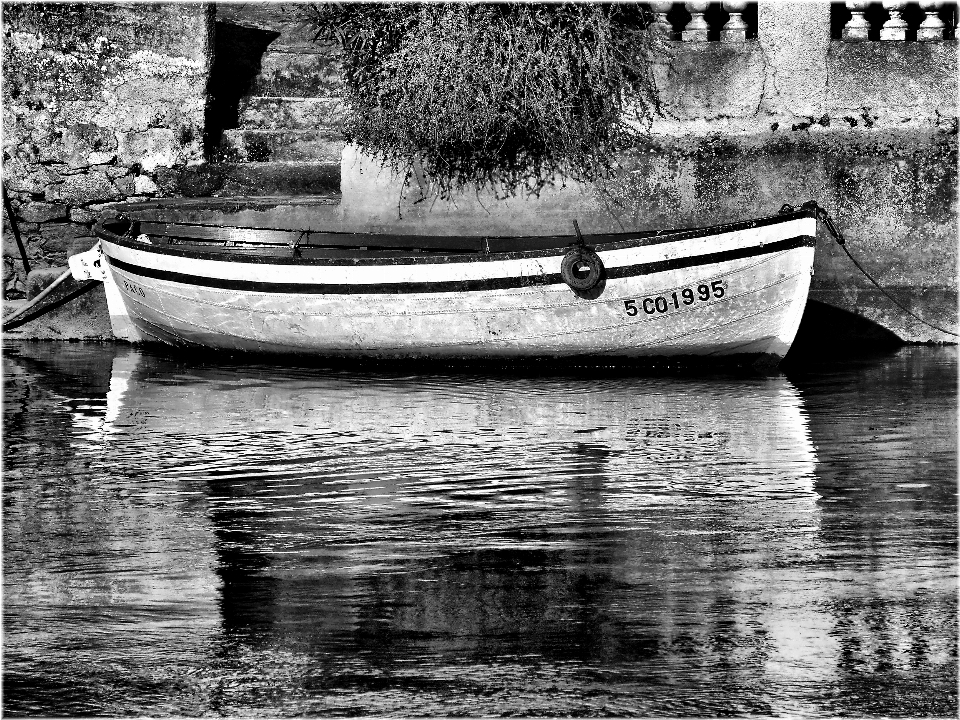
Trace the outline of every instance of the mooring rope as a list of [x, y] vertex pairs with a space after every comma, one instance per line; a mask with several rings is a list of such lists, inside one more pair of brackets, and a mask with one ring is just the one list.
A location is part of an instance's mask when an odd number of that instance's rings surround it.
[[52, 294], [55, 289], [72, 277], [72, 272], [68, 270], [59, 276], [46, 288], [28, 303], [3, 318], [1, 331], [6, 332], [20, 326], [49, 312], [92, 289], [99, 281], [93, 280], [61, 297], [47, 305], [37, 310], [40, 303]]
[[[36, 311], [28, 313], [25, 315], [20, 311], [16, 312], [17, 318], [10, 320], [5, 320], [2, 326], [2, 331], [7, 332], [40, 317], [57, 308], [84, 294], [98, 285], [100, 281], [92, 280], [63, 296]], [[24, 308], [25, 310], [35, 306], [37, 304], [32, 302]]]
[[[895, 305], [900, 309], [923, 324], [942, 333], [956, 337], [960, 337], [958, 334], [930, 322], [921, 317], [903, 305], [884, 288], [878, 282], [856, 259], [847, 248], [845, 239], [826, 210], [818, 205], [815, 201], [811, 200], [801, 205], [799, 209], [813, 209], [817, 214], [856, 268]], [[781, 209], [780, 213], [796, 211], [792, 206], [785, 204]]]

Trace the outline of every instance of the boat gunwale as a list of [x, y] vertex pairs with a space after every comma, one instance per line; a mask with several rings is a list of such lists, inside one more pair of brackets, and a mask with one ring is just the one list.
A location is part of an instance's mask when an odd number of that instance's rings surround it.
[[[92, 228], [96, 237], [125, 248], [162, 255], [214, 261], [274, 265], [326, 266], [331, 265], [401, 265], [491, 262], [560, 256], [580, 244], [577, 236], [475, 236], [478, 242], [488, 239], [541, 241], [545, 238], [569, 238], [569, 242], [554, 247], [500, 252], [471, 252], [434, 250], [421, 254], [407, 248], [397, 249], [397, 254], [373, 256], [371, 251], [332, 245], [305, 244], [299, 245], [264, 244], [259, 248], [275, 250], [275, 254], [246, 254], [241, 251], [255, 246], [208, 245], [202, 249], [187, 245], [154, 245], [112, 232], [103, 225], [112, 218], [100, 218]], [[780, 214], [706, 227], [661, 231], [644, 231], [584, 235], [584, 243], [597, 252], [603, 252], [675, 242], [774, 225], [804, 218], [817, 218], [814, 210], [800, 209]], [[338, 257], [299, 257], [292, 252], [297, 248], [308, 250], [330, 250], [349, 251], [350, 255]], [[377, 233], [351, 233], [327, 231], [309, 231], [309, 235], [337, 234], [376, 239]], [[266, 230], [269, 228], [251, 228], [220, 226], [226, 229]], [[420, 234], [409, 237], [459, 237]], [[588, 239], [602, 241], [589, 244]], [[374, 241], [368, 246], [377, 247]], [[193, 223], [168, 223], [186, 225]]]

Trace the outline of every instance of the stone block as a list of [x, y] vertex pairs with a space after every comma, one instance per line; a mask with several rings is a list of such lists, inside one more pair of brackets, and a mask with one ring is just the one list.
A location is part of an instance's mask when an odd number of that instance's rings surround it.
[[[668, 109], [668, 114], [687, 120], [711, 120], [721, 118], [752, 118], [763, 97], [765, 60], [762, 49], [757, 42], [751, 41], [738, 45], [719, 43], [684, 43], [675, 45], [675, 55], [670, 63], [654, 66], [654, 74], [662, 102]], [[710, 67], [710, 73], [704, 73], [703, 67]]]
[[61, 267], [59, 268], [43, 268], [31, 270], [27, 277], [27, 299], [33, 299], [54, 282], [67, 268]]
[[42, 247], [42, 259], [45, 264], [65, 262], [68, 255], [76, 252], [77, 247], [87, 249], [95, 243], [95, 239], [91, 235], [89, 228], [85, 225], [70, 223], [50, 223], [42, 226], [37, 239]]
[[23, 162], [17, 158], [12, 158], [4, 163], [4, 184], [8, 191], [13, 191], [34, 194], [42, 194], [47, 187], [59, 181], [59, 176], [46, 166]]
[[134, 192], [139, 195], [156, 195], [160, 190], [150, 177], [145, 175], [139, 175], [134, 178]]
[[250, 91], [250, 95], [284, 97], [336, 97], [340, 95], [343, 87], [339, 63], [323, 54], [309, 53], [268, 52], [262, 57], [260, 73], [254, 78]]
[[135, 193], [134, 187], [135, 183], [134, 176], [126, 175], [115, 180], [114, 183], [120, 193], [126, 197]]
[[832, 42], [828, 59], [827, 100], [832, 113], [845, 113], [854, 116], [867, 107], [880, 119], [899, 123], [902, 118], [937, 120], [942, 116], [957, 116], [956, 81], [958, 70], [956, 44], [923, 42], [917, 43], [880, 42], [856, 43]]
[[21, 263], [14, 258], [4, 254], [3, 259], [3, 298], [5, 301], [13, 298], [22, 298], [25, 294], [25, 278], [24, 269]]
[[522, 193], [504, 198], [489, 188], [468, 187], [449, 199], [440, 199], [422, 172], [407, 180], [400, 174], [353, 146], [346, 146], [342, 159], [342, 213], [344, 230], [355, 232], [407, 232], [442, 235], [530, 235], [570, 233], [572, 229], [571, 218], [577, 218], [585, 233], [607, 231], [597, 221], [606, 215], [599, 197], [590, 186], [570, 180], [563, 182], [558, 177], [535, 196]]
[[17, 212], [18, 217], [26, 222], [35, 223], [41, 223], [68, 217], [68, 209], [67, 205], [60, 203], [34, 202], [30, 202], [21, 205]]
[[22, 264], [22, 257], [15, 239], [12, 232], [8, 232], [6, 223], [4, 223], [4, 232], [2, 238], [2, 253], [3, 257], [9, 258], [15, 261], [19, 264]]
[[92, 123], [77, 123], [67, 128], [62, 135], [62, 140], [67, 158], [67, 163], [70, 167], [79, 168], [108, 163], [113, 160], [116, 155], [117, 141], [113, 131]]
[[93, 169], [102, 171], [112, 180], [128, 175], [131, 172], [129, 168], [120, 166], [105, 165], [103, 166], [97, 166]]
[[278, 161], [324, 161], [333, 162], [339, 159], [345, 143], [339, 133], [322, 131], [254, 130], [241, 129], [225, 131], [221, 141], [221, 155], [228, 160], [257, 162]]
[[70, 204], [80, 205], [119, 199], [123, 196], [106, 175], [100, 172], [88, 172], [75, 175], [67, 176], [61, 184], [51, 186], [47, 193], [47, 199], [64, 201]]
[[155, 174], [155, 181], [159, 188], [164, 194], [175, 195], [184, 195], [188, 197], [195, 197], [211, 195], [222, 186], [223, 180], [219, 166], [203, 164], [181, 168], [159, 168]]
[[130, 166], [136, 163], [146, 172], [152, 172], [159, 166], [170, 167], [178, 163], [180, 146], [173, 130], [164, 128], [155, 128], [139, 132], [124, 133], [119, 143], [119, 157], [122, 164]]
[[69, 215], [71, 222], [89, 224], [95, 222], [100, 214], [98, 213], [86, 208], [71, 208]]
[[783, 2], [779, 0], [761, 0], [758, 4], [758, 38], [763, 51], [765, 78], [765, 89], [762, 108], [773, 114], [819, 117], [825, 113], [825, 91], [827, 72], [827, 56], [830, 43], [830, 2]]
[[347, 115], [347, 106], [338, 98], [249, 97], [241, 100], [239, 115], [239, 125], [246, 129], [279, 130], [295, 131], [300, 130], [340, 133]]
[[251, 195], [255, 196], [274, 195], [314, 195], [340, 191], [340, 162], [293, 162], [242, 163], [221, 166], [224, 181], [222, 187], [216, 192], [220, 195]]

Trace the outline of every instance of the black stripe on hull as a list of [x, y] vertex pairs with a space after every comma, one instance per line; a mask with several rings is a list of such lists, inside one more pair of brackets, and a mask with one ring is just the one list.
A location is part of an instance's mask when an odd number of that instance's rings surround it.
[[[144, 277], [216, 289], [282, 294], [308, 294], [317, 295], [402, 294], [488, 291], [563, 284], [560, 273], [529, 276], [516, 276], [465, 280], [360, 284], [330, 283], [283, 283], [206, 277], [145, 267], [106, 256], [110, 266]], [[612, 268], [606, 270], [606, 278], [613, 279], [641, 276], [655, 273], [753, 257], [803, 247], [815, 247], [815, 237], [803, 235], [758, 246]]]

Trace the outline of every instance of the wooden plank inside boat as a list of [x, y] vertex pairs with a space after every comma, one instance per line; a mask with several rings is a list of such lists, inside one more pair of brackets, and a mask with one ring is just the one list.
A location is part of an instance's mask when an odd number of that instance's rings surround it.
[[358, 233], [315, 232], [277, 229], [198, 225], [181, 223], [160, 223], [140, 221], [139, 231], [151, 237], [173, 239], [189, 239], [226, 245], [253, 245], [346, 248], [394, 248], [465, 252], [508, 252], [520, 250], [557, 248], [572, 244], [576, 239], [572, 236], [506, 237], [441, 236]]

